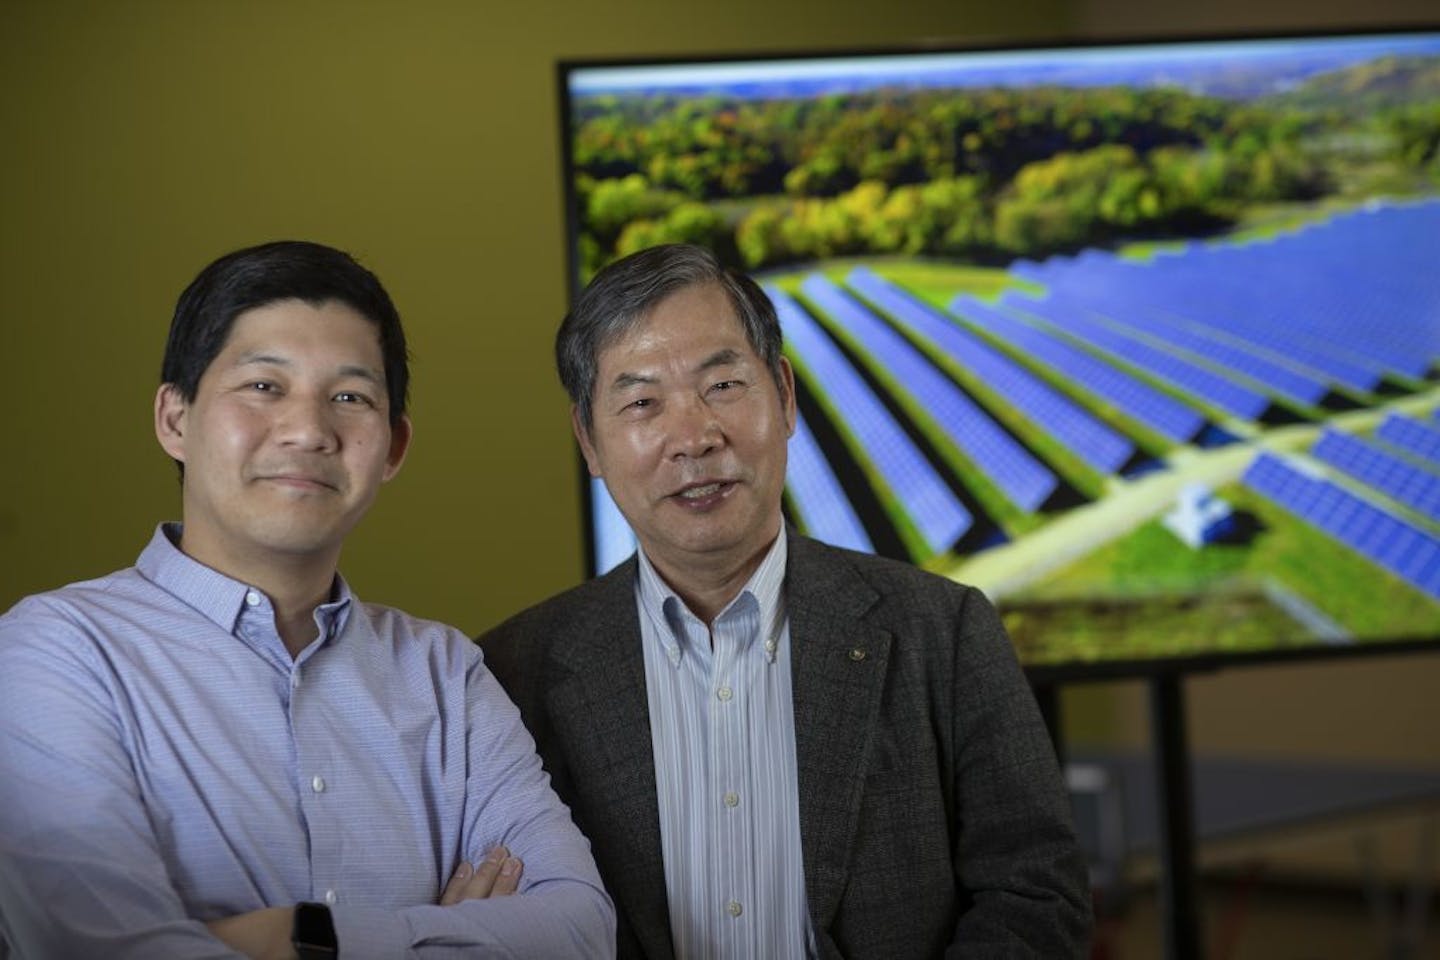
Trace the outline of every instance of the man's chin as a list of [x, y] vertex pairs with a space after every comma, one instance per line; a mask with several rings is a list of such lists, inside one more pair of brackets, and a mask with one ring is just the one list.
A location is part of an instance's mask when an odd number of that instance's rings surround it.
[[348, 525], [342, 528], [332, 524], [318, 524], [296, 525], [292, 524], [281, 528], [257, 531], [255, 538], [256, 544], [279, 557], [303, 558], [337, 552], [349, 529]]

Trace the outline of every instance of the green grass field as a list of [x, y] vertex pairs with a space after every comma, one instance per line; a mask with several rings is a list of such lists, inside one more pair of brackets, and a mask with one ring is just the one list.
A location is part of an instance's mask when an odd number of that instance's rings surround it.
[[[1323, 533], [1235, 484], [1217, 490], [1221, 497], [1258, 520], [1259, 530], [1248, 544], [1214, 544], [1192, 551], [1155, 519], [1059, 571], [1024, 593], [1007, 599], [1016, 609], [1004, 619], [1023, 639], [1027, 662], [1044, 663], [1070, 660], [1266, 649], [1313, 644], [1309, 630], [1261, 596], [1265, 584], [1290, 592], [1360, 641], [1440, 634], [1440, 604]], [[1113, 611], [1105, 610], [1105, 599], [1114, 598]]]

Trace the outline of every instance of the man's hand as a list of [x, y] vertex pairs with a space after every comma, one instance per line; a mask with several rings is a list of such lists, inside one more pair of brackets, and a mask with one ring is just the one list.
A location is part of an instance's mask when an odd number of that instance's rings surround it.
[[207, 922], [206, 926], [212, 934], [233, 949], [255, 960], [298, 960], [291, 941], [294, 907], [272, 907]]
[[[255, 960], [297, 960], [291, 940], [294, 907], [272, 907], [207, 922], [206, 926], [212, 934], [233, 949]], [[460, 862], [440, 899], [440, 905], [452, 905], [467, 900], [511, 895], [517, 891], [524, 865], [518, 858], [511, 857], [507, 848], [500, 846], [491, 850], [483, 861], [473, 868], [468, 862]]]
[[517, 890], [523, 870], [523, 864], [519, 859], [511, 857], [507, 848], [500, 846], [490, 850], [485, 859], [473, 868], [468, 862], [461, 862], [446, 887], [440, 900], [440, 905], [453, 905], [467, 899], [481, 899], [513, 894]]

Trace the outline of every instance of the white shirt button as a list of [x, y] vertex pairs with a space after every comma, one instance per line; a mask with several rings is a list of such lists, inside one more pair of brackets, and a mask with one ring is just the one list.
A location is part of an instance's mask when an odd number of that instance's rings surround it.
[[731, 900], [727, 906], [727, 911], [731, 917], [739, 917], [743, 911], [742, 905], [737, 901]]
[[733, 693], [732, 689], [728, 686], [721, 686], [716, 693], [719, 700], [727, 702], [732, 699]]
[[313, 777], [311, 785], [314, 793], [323, 793], [326, 788], [325, 780], [321, 776], [317, 775]]
[[738, 805], [739, 801], [738, 793], [733, 792], [728, 792], [724, 794], [723, 801], [727, 807], [734, 807]]
[[333, 889], [327, 889], [323, 896], [324, 901], [331, 906], [335, 905], [338, 899], [337, 892]]
[[245, 600], [246, 604], [253, 607], [259, 605], [261, 601], [261, 598], [259, 593], [253, 590], [246, 593]]

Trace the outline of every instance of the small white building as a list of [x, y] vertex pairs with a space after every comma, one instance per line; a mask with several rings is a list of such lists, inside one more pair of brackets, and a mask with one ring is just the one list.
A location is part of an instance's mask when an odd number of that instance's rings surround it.
[[1193, 549], [1197, 549], [1222, 537], [1232, 529], [1234, 522], [1232, 505], [1215, 495], [1209, 487], [1200, 483], [1191, 483], [1182, 487], [1178, 494], [1175, 507], [1164, 515], [1162, 523], [1182, 541]]

